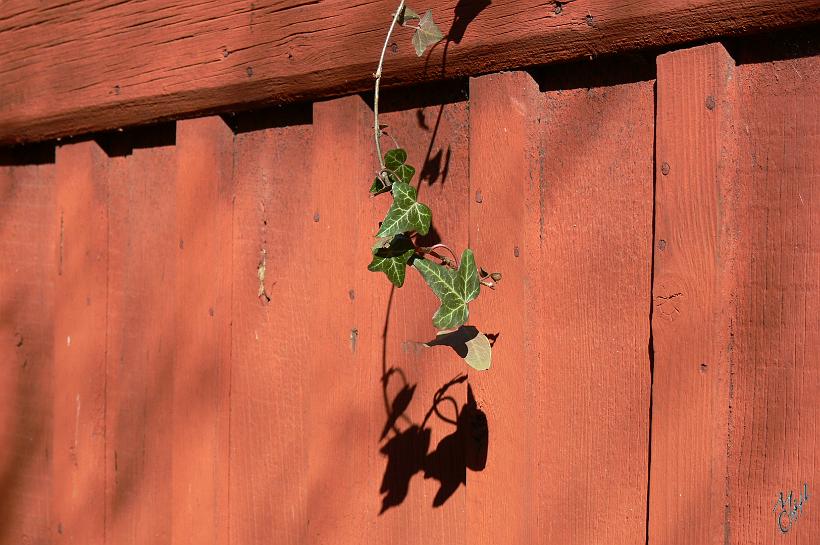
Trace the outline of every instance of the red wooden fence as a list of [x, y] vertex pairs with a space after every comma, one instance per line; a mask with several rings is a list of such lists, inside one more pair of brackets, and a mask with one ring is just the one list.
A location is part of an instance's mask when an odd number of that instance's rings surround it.
[[[820, 510], [812, 493], [820, 482], [820, 356], [820, 284], [819, 119], [817, 114], [818, 56], [805, 52], [763, 59], [744, 41], [728, 52], [718, 43], [658, 55], [656, 69], [621, 58], [538, 73], [508, 72], [388, 96], [384, 121], [420, 168], [420, 199], [433, 207], [435, 232], [458, 249], [470, 245], [486, 268], [503, 271], [501, 286], [472, 304], [473, 323], [496, 336], [492, 370], [471, 373], [450, 349], [419, 346], [433, 336], [434, 297], [412, 272], [401, 291], [367, 269], [371, 235], [388, 202], [365, 197], [374, 166], [368, 103], [353, 96], [223, 118], [213, 116], [1, 152], [0, 167], [0, 543], [157, 544], [436, 543], [707, 544], [814, 543], [820, 540]], [[789, 521], [775, 505], [781, 492], [797, 500], [806, 483], [810, 497]]]

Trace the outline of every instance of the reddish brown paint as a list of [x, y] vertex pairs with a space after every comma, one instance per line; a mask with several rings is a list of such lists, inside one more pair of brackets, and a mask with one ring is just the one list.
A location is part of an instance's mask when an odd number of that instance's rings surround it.
[[[300, 100], [315, 100], [369, 89], [390, 16], [398, 3], [394, 0], [374, 0], [352, 4], [344, 0], [324, 0], [320, 2], [256, 0], [207, 1], [155, 0], [136, 2], [85, 0], [50, 5], [47, 9], [18, 0], [6, 0], [0, 28], [0, 119], [0, 143], [40, 140], [219, 111]], [[478, 2], [431, 0], [418, 9], [432, 9], [443, 30], [453, 38], [447, 47], [440, 45], [419, 59], [409, 44], [410, 32], [404, 29], [397, 34], [398, 53], [389, 53], [384, 82], [400, 85], [648, 48], [666, 47], [721, 36], [776, 29], [799, 24], [808, 25], [820, 21], [820, 5], [814, 0], [723, 0], [615, 2], [611, 0], [577, 0], [565, 2], [509, 1]]]
[[231, 321], [233, 169], [233, 134], [219, 117], [210, 117], [177, 123], [176, 147], [177, 161], [174, 180], [176, 206], [176, 281], [173, 285], [175, 323], [172, 426], [173, 431], [172, 464], [172, 544], [223, 545], [228, 543], [229, 473], [229, 432]]
[[[747, 544], [820, 543], [820, 510], [814, 502], [820, 477], [820, 406], [817, 396], [820, 391], [820, 319], [820, 246], [817, 235], [820, 222], [820, 125], [817, 113], [818, 57], [737, 66], [735, 73], [737, 100], [737, 200], [742, 212], [736, 227], [736, 302], [731, 331], [731, 403], [729, 441], [730, 542], [734, 545]], [[787, 496], [793, 490], [796, 500], [807, 482], [810, 499], [784, 536], [777, 528], [775, 505], [781, 491]]]
[[129, 545], [151, 543], [159, 545], [171, 543], [171, 499], [173, 431], [172, 427], [174, 355], [177, 336], [171, 287], [175, 285], [177, 242], [175, 237], [177, 203], [172, 188], [176, 164], [175, 147], [157, 142], [154, 135], [163, 133], [157, 128], [150, 134], [131, 134], [109, 139], [107, 148], [118, 155], [108, 158], [109, 194], [109, 219], [108, 314], [106, 372], [106, 534], [108, 542]]
[[539, 289], [540, 328], [536, 336], [542, 364], [536, 376], [533, 414], [540, 415], [535, 432], [541, 446], [537, 510], [542, 543], [596, 543], [629, 544], [645, 542], [650, 384], [649, 328], [652, 228], [652, 158], [654, 94], [652, 80], [618, 85], [547, 92], [542, 122], [540, 261], [533, 282]]
[[109, 184], [106, 156], [94, 141], [59, 146], [56, 152], [55, 180], [56, 202], [55, 235], [57, 258], [57, 275], [55, 279], [53, 402], [51, 516], [51, 537], [53, 543], [104, 544], [105, 529], [106, 359], [108, 243], [108, 192]]
[[485, 472], [468, 481], [468, 529], [472, 542], [587, 543], [601, 538], [609, 543], [635, 543], [644, 539], [649, 410], [648, 301], [651, 244], [652, 144], [652, 82], [597, 89], [541, 93], [528, 74], [512, 73], [480, 78], [471, 82], [471, 194], [481, 191], [481, 199], [471, 199], [472, 244], [481, 257], [504, 274], [498, 293], [491, 293], [475, 304], [476, 321], [501, 332], [495, 347], [494, 371], [474, 377], [476, 394], [490, 421], [490, 451]]
[[[304, 250], [310, 256], [310, 267], [303, 286], [308, 307], [303, 310], [309, 339], [304, 351], [309, 395], [306, 405], [306, 428], [308, 432], [303, 453], [307, 456], [306, 505], [309, 520], [306, 541], [319, 544], [358, 542], [378, 515], [378, 477], [373, 470], [380, 424], [369, 417], [377, 409], [379, 376], [378, 361], [378, 330], [369, 329], [371, 313], [384, 306], [385, 301], [373, 291], [363, 291], [369, 249], [364, 241], [375, 224], [374, 204], [364, 197], [374, 160], [368, 125], [372, 120], [369, 109], [359, 96], [314, 104], [312, 148], [307, 154], [312, 179], [309, 196], [311, 222], [304, 235], [304, 249], [327, 248], [317, 252]], [[348, 295], [352, 288], [357, 295], [354, 303]]]
[[[720, 44], [667, 53], [658, 58], [655, 240], [652, 325], [654, 355], [654, 375], [652, 425], [652, 460], [649, 503], [649, 543], [724, 543], [725, 509], [707, 507], [724, 501], [727, 483], [727, 435], [730, 387], [729, 364], [732, 298], [735, 274], [734, 243], [737, 218], [732, 170], [735, 157], [733, 125], [734, 112], [734, 62]], [[668, 175], [661, 171], [662, 164], [669, 164]]]
[[55, 189], [53, 164], [27, 165], [3, 164], [4, 156], [0, 156], [0, 384], [0, 528], [0, 543], [43, 543], [49, 535], [51, 520], [50, 494], [52, 477], [48, 461], [53, 451], [51, 445], [54, 357], [53, 342], [56, 257], [54, 250]]
[[[305, 354], [318, 335], [310, 326], [310, 309], [314, 297], [305, 280], [312, 266], [304, 245], [291, 238], [294, 231], [304, 233], [313, 221], [313, 211], [310, 207], [311, 172], [305, 165], [304, 158], [311, 148], [311, 125], [283, 127], [236, 134], [234, 162], [236, 194], [233, 223], [233, 267], [231, 382], [230, 475], [230, 534], [232, 543], [275, 543], [285, 545], [305, 543], [306, 499], [306, 471], [305, 444], [311, 433], [305, 421], [306, 405], [311, 399], [307, 375], [310, 361]], [[260, 280], [260, 268], [264, 265], [264, 277]], [[260, 295], [260, 281], [265, 292]]]
[[491, 372], [470, 374], [478, 406], [486, 412], [489, 431], [489, 445], [486, 468], [482, 473], [469, 476], [467, 501], [467, 543], [533, 543], [542, 537], [536, 524], [539, 517], [532, 499], [537, 492], [539, 449], [539, 439], [533, 432], [538, 420], [527, 416], [527, 408], [534, 406], [533, 373], [538, 374], [542, 362], [538, 353], [537, 333], [540, 327], [538, 284], [535, 280], [539, 259], [539, 121], [543, 104], [537, 83], [524, 71], [475, 78], [470, 80], [470, 193], [483, 197], [470, 199], [470, 246], [475, 250], [479, 265], [490, 271], [503, 271], [498, 293], [483, 288], [482, 298], [473, 305], [471, 322], [499, 335], [494, 350], [494, 365]]
[[[389, 203], [388, 199], [363, 199], [373, 175], [372, 112], [358, 96], [314, 105], [310, 207], [302, 211], [309, 220], [303, 248], [347, 246], [348, 250], [315, 253], [306, 267], [305, 300], [309, 310], [298, 313], [306, 333], [304, 365], [309, 378], [306, 383], [307, 509], [306, 541], [321, 543], [364, 543], [372, 541], [394, 543], [465, 542], [464, 487], [459, 484], [439, 509], [432, 506], [440, 486], [436, 477], [442, 465], [450, 462], [450, 474], [465, 470], [457, 451], [445, 450], [455, 439], [453, 426], [433, 415], [425, 422], [435, 392], [464, 369], [453, 365], [449, 348], [437, 353], [419, 345], [435, 333], [429, 319], [437, 303], [413, 271], [409, 271], [406, 286], [394, 292], [382, 277], [364, 269], [371, 256], [371, 238]], [[446, 142], [452, 145], [448, 180], [422, 184], [419, 198], [441, 210], [436, 224], [440, 234], [456, 247], [465, 247], [466, 223], [456, 221], [456, 215], [466, 215], [466, 209], [451, 206], [452, 200], [466, 198], [466, 103], [443, 106], [431, 154]], [[414, 388], [411, 402], [395, 423], [396, 432], [407, 433], [411, 426], [424, 424], [430, 430], [429, 461], [407, 478], [408, 494], [382, 512], [384, 477], [390, 466], [413, 456], [405, 450], [396, 452], [395, 444], [403, 444], [389, 428], [382, 438], [388, 419], [386, 409], [399, 410], [397, 396], [403, 387]], [[390, 134], [400, 142], [408, 142], [413, 164], [421, 171], [440, 108], [408, 109], [384, 115]], [[466, 386], [462, 383], [448, 392], [460, 410], [466, 398]], [[455, 420], [452, 406], [444, 402], [439, 411]], [[391, 491], [401, 487], [387, 478]]]
[[[312, 125], [275, 112], [248, 132], [233, 134], [219, 117], [179, 123], [174, 146], [121, 148], [107, 141], [70, 143], [58, 150], [56, 165], [33, 166], [19, 160], [0, 167], [0, 426], [15, 450], [0, 452], [0, 516], [0, 543], [273, 543], [644, 543], [649, 485], [649, 542], [815, 542], [818, 516], [811, 499], [786, 537], [777, 534], [772, 509], [778, 494], [817, 481], [817, 312], [818, 274], [815, 119], [816, 57], [737, 66], [726, 79], [733, 62], [718, 45], [668, 54], [659, 61], [656, 176], [654, 317], [655, 366], [651, 474], [648, 480], [649, 338], [652, 217], [653, 81], [541, 92], [528, 74], [509, 73], [472, 80], [470, 105], [451, 91], [427, 91], [425, 98], [387, 94], [383, 120], [421, 172], [424, 157], [452, 149], [447, 178], [420, 184], [420, 200], [433, 206], [435, 230], [458, 251], [472, 244], [483, 267], [504, 273], [500, 287], [472, 304], [473, 322], [498, 336], [493, 370], [469, 375], [469, 383], [489, 422], [489, 456], [483, 470], [461, 469], [476, 446], [441, 417], [430, 417], [430, 456], [456, 441], [449, 460], [459, 483], [443, 506], [432, 507], [440, 483], [422, 467], [410, 476], [406, 498], [380, 514], [388, 441], [424, 419], [437, 389], [467, 369], [447, 348], [429, 349], [414, 343], [433, 336], [430, 317], [438, 302], [412, 270], [403, 289], [393, 291], [382, 276], [367, 272], [371, 236], [389, 201], [364, 198], [375, 167], [369, 109], [359, 96], [314, 104]], [[395, 430], [381, 439], [387, 412], [405, 382], [389, 368], [399, 368], [415, 394]], [[664, 322], [669, 285], [683, 281], [700, 302], [677, 309], [688, 317]], [[454, 419], [467, 400], [467, 382], [452, 385], [440, 412]], [[258, 297], [261, 250], [266, 249], [265, 303]]]
[[737, 66], [721, 45], [713, 45], [662, 55], [658, 61], [658, 104], [655, 262], [653, 332], [655, 351], [655, 367], [649, 543], [814, 543], [819, 537], [816, 513], [805, 507], [785, 536], [778, 530], [775, 506], [781, 492], [797, 496], [818, 479], [816, 394], [818, 390], [817, 344], [818, 247], [811, 235], [819, 223], [812, 187], [816, 182], [818, 124], [813, 113], [817, 57]]

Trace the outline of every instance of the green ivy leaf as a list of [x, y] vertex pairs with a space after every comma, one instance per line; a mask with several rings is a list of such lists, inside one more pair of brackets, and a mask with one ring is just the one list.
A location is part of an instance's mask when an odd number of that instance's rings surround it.
[[473, 252], [469, 249], [465, 249], [462, 255], [460, 264], [457, 271], [425, 259], [416, 259], [413, 264], [419, 271], [426, 282], [441, 301], [441, 305], [433, 317], [433, 324], [440, 330], [452, 329], [463, 325], [469, 317], [468, 304], [478, 296], [480, 289], [478, 274], [474, 259]]
[[391, 243], [394, 237], [377, 237], [376, 242], [372, 247], [372, 254], [375, 255], [377, 254], [379, 250], [385, 249], [390, 247], [390, 243]]
[[399, 24], [405, 25], [407, 21], [415, 19], [416, 20], [420, 19], [420, 17], [412, 8], [405, 6], [402, 13], [399, 17]]
[[375, 237], [386, 237], [408, 232], [415, 231], [422, 235], [426, 235], [429, 231], [432, 215], [430, 208], [423, 204], [417, 202], [417, 192], [412, 186], [403, 182], [395, 182], [392, 187], [392, 192], [394, 200]]
[[379, 176], [375, 177], [369, 191], [372, 197], [391, 190], [391, 185], [400, 182], [409, 184], [415, 173], [415, 168], [406, 164], [407, 154], [404, 149], [399, 148], [387, 151], [384, 157], [384, 161], [388, 183]]
[[422, 56], [427, 48], [437, 43], [443, 38], [443, 34], [433, 20], [432, 11], [429, 10], [420, 18], [418, 28], [413, 36], [412, 41], [418, 56]]
[[380, 177], [376, 176], [371, 186], [369, 191], [372, 197], [389, 191], [390, 191], [390, 188]]
[[397, 181], [409, 184], [413, 177], [415, 173], [415, 168], [407, 164], [403, 164], [394, 171], [389, 172], [388, 175], [390, 176], [391, 182], [396, 183]]
[[398, 148], [388, 151], [384, 156], [385, 166], [391, 176], [391, 182], [395, 183], [396, 180], [409, 184], [415, 172], [415, 168], [406, 164], [407, 154], [405, 150]]
[[367, 269], [373, 272], [383, 272], [396, 287], [402, 287], [405, 280], [407, 263], [415, 252], [415, 247], [406, 235], [400, 234], [387, 241], [383, 239], [379, 239], [373, 248], [373, 259]]
[[392, 170], [396, 168], [407, 161], [407, 154], [405, 150], [401, 148], [396, 148], [390, 150], [386, 153], [384, 157], [387, 168]]

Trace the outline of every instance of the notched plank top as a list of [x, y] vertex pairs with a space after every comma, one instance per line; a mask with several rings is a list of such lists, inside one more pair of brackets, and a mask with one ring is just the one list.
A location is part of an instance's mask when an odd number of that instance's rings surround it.
[[[34, 3], [23, 0], [6, 0], [0, 10], [0, 144], [39, 140], [199, 114], [353, 93], [369, 88], [390, 17], [397, 4], [394, 0], [372, 0], [355, 3], [339, 0], [267, 0], [214, 2], [210, 0], [145, 0], [137, 3], [118, 0], [81, 0]], [[398, 31], [386, 62], [385, 83], [392, 85], [475, 74], [536, 64], [819, 21], [820, 6], [816, 0], [759, 0], [635, 1], [583, 0], [544, 2], [533, 0], [418, 0], [417, 10], [431, 8], [447, 38], [422, 59], [415, 56], [408, 31]]]

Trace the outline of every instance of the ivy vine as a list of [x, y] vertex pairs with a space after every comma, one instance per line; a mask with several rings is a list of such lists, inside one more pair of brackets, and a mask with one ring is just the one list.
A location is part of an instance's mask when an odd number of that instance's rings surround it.
[[367, 269], [384, 273], [395, 287], [401, 288], [405, 282], [407, 266], [415, 268], [440, 301], [440, 306], [433, 317], [433, 324], [439, 331], [436, 340], [424, 344], [431, 346], [443, 344], [453, 346], [471, 367], [481, 370], [489, 369], [491, 362], [491, 345], [487, 337], [474, 328], [465, 326], [469, 316], [468, 304], [479, 296], [481, 285], [494, 289], [501, 277], [499, 273], [488, 273], [476, 266], [473, 250], [467, 248], [458, 260], [454, 251], [444, 244], [425, 247], [418, 244], [419, 236], [427, 235], [431, 227], [432, 210], [426, 205], [417, 201], [417, 191], [410, 183], [417, 170], [407, 163], [407, 152], [398, 146], [382, 154], [381, 140], [387, 127], [379, 123], [379, 93], [385, 54], [392, 35], [397, 26], [414, 29], [412, 43], [418, 56], [422, 56], [427, 49], [444, 38], [429, 9], [422, 16], [404, 4], [402, 0], [392, 18], [374, 77], [374, 134], [376, 151], [380, 167], [370, 188], [371, 197], [389, 193], [393, 200], [375, 235], [376, 241], [372, 249], [373, 258]]

